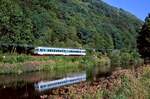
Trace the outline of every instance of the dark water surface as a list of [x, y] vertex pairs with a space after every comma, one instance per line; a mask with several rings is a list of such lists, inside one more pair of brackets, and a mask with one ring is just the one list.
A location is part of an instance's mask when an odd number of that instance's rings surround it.
[[30, 73], [19, 75], [0, 75], [0, 99], [39, 99], [41, 94], [43, 93], [35, 91], [34, 84], [41, 81], [50, 81], [66, 77], [71, 75], [75, 75], [80, 73], [65, 73], [61, 74], [57, 73], [41, 72], [33, 72], [35, 73]]
[[[85, 71], [81, 71], [69, 72], [70, 73], [66, 72], [45, 72], [47, 71], [41, 72], [37, 72], [29, 73], [18, 75], [0, 75], [0, 99], [40, 99], [40, 96], [45, 93], [36, 91], [34, 85], [38, 83], [38, 82], [45, 81], [51, 81], [59, 79], [66, 78], [64, 77], [76, 76], [80, 74], [86, 74], [87, 76], [87, 80], [92, 80], [96, 78], [96, 79], [102, 76], [105, 76], [111, 75], [104, 72], [103, 73], [102, 75], [101, 71], [97, 68], [93, 68], [95, 69], [87, 69], [85, 73]], [[52, 89], [47, 92], [51, 93]]]

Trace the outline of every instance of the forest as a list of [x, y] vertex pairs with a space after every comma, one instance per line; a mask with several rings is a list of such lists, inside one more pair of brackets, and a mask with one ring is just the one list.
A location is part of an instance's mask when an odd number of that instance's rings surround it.
[[16, 44], [40, 46], [63, 47], [82, 48], [115, 49], [123, 49], [125, 48], [130, 50], [136, 48], [137, 45], [136, 40], [137, 37], [143, 22], [130, 13], [120, 8], [116, 8], [109, 5], [100, 0], [41, 0], [0, 0], [0, 44]]

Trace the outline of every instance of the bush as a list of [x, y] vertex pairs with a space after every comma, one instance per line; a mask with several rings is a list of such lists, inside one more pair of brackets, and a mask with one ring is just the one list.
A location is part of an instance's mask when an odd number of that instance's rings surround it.
[[132, 66], [141, 66], [143, 63], [144, 62], [142, 58], [141, 60], [139, 53], [135, 50], [131, 51], [123, 50], [113, 50], [113, 51], [108, 53], [109, 57], [111, 60], [111, 64], [112, 68], [119, 67], [128, 68]]
[[105, 55], [103, 55], [101, 56], [95, 60], [95, 72], [101, 73], [105, 73], [110, 72], [111, 68], [111, 62], [110, 58]]
[[128, 68], [126, 67], [130, 66], [130, 61], [131, 63], [132, 58], [131, 54], [127, 52], [122, 52], [121, 55], [121, 66], [124, 68]]
[[121, 64], [121, 60], [120, 51], [118, 50], [116, 50], [111, 52], [110, 51], [109, 56], [111, 60], [111, 66], [114, 67], [119, 67]]

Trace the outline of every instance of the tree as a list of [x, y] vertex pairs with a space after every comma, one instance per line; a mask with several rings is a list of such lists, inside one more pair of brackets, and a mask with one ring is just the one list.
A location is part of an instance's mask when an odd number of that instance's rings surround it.
[[138, 40], [137, 41], [138, 45], [137, 46], [141, 55], [144, 57], [150, 57], [150, 14], [145, 18], [145, 22], [143, 26], [142, 27], [141, 31], [139, 33]]

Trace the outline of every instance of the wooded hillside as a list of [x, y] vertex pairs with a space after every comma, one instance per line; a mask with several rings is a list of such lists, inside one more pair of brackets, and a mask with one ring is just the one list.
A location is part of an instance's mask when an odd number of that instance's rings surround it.
[[138, 33], [137, 31], [142, 26], [142, 21], [136, 18], [136, 17], [122, 9], [118, 9], [107, 4], [100, 0], [0, 0], [0, 43], [4, 43], [27, 44], [31, 44], [39, 46], [43, 46], [66, 47], [81, 47], [88, 48], [86, 47], [101, 48], [127, 48], [131, 49], [136, 47], [136, 37]]

